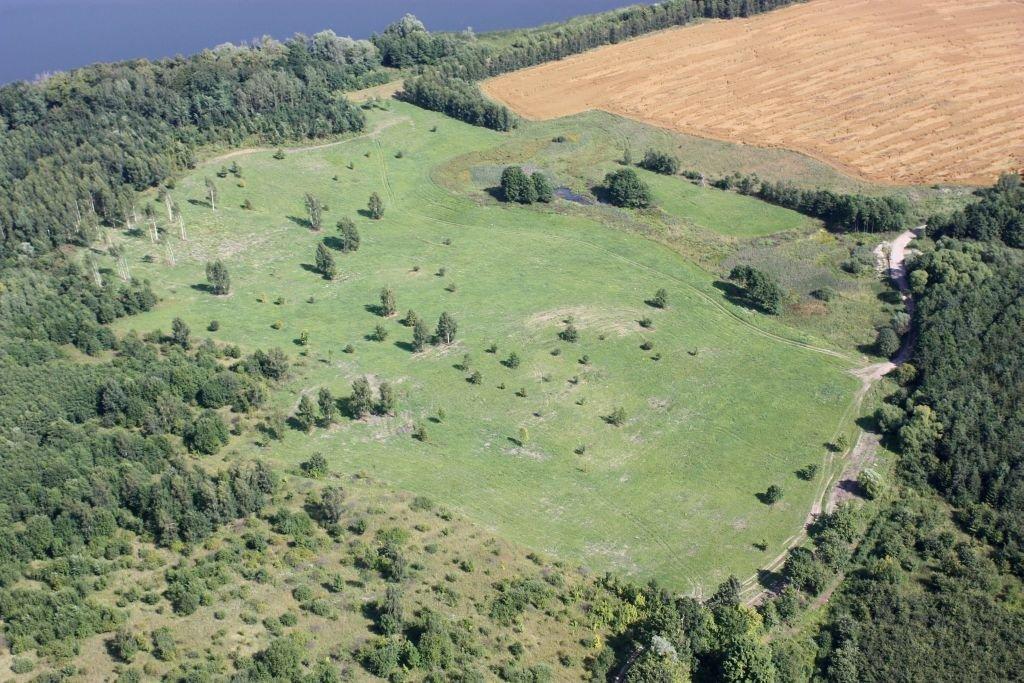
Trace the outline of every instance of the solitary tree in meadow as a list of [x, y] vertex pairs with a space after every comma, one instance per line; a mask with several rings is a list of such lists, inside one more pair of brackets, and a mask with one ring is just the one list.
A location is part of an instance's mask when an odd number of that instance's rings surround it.
[[206, 278], [214, 294], [221, 295], [225, 295], [229, 293], [230, 289], [230, 278], [228, 270], [224, 263], [219, 260], [206, 263]]
[[339, 232], [340, 244], [340, 250], [343, 252], [353, 252], [358, 250], [360, 243], [360, 237], [357, 229], [353, 221], [349, 218], [345, 217], [338, 221], [337, 226]]
[[368, 209], [371, 219], [378, 220], [382, 218], [384, 213], [384, 205], [382, 200], [378, 193], [374, 192], [370, 196], [368, 204]]
[[309, 432], [315, 424], [317, 420], [317, 412], [313, 402], [307, 394], [303, 394], [299, 402], [297, 410], [294, 416], [297, 425], [302, 431]]
[[320, 419], [325, 426], [328, 426], [335, 422], [337, 413], [337, 408], [334, 396], [330, 390], [325, 387], [321, 387], [318, 393], [318, 405], [320, 413]]
[[457, 321], [447, 312], [443, 312], [439, 318], [436, 330], [436, 337], [441, 343], [448, 344], [454, 341], [457, 330]]
[[778, 485], [773, 484], [768, 487], [763, 496], [764, 502], [769, 505], [773, 505], [781, 500], [783, 496], [783, 489]]
[[392, 317], [397, 311], [397, 306], [395, 292], [390, 288], [383, 288], [380, 293], [380, 301], [379, 312], [382, 317]]
[[337, 275], [337, 270], [335, 261], [333, 255], [323, 242], [318, 244], [315, 255], [315, 265], [317, 272], [327, 279], [334, 279]]
[[377, 411], [379, 415], [388, 416], [396, 414], [397, 410], [397, 397], [391, 384], [387, 382], [382, 382], [379, 388], [379, 399], [377, 405]]
[[624, 168], [607, 174], [605, 178], [605, 184], [611, 203], [617, 206], [628, 208], [648, 208], [652, 203], [652, 197], [650, 189], [639, 177], [632, 168]]
[[420, 322], [420, 318], [417, 313], [413, 309], [409, 309], [406, 315], [401, 321], [402, 324], [408, 327], [414, 327], [419, 320]]
[[372, 391], [368, 380], [364, 377], [360, 377], [355, 380], [352, 385], [352, 393], [349, 399], [349, 408], [353, 417], [358, 418], [362, 418], [369, 415], [374, 411], [375, 403]]
[[308, 216], [310, 228], [319, 231], [322, 227], [322, 222], [323, 206], [317, 197], [307, 193], [305, 196], [305, 205]]
[[559, 333], [559, 337], [564, 341], [574, 343], [579, 340], [579, 332], [573, 323], [569, 322], [563, 330]]
[[413, 349], [417, 352], [423, 351], [426, 346], [431, 342], [431, 335], [426, 322], [421, 319], [417, 319], [414, 324], [413, 331]]
[[213, 180], [207, 177], [205, 179], [205, 183], [207, 198], [212, 210], [216, 211], [216, 205], [218, 198], [218, 194], [216, 186]]

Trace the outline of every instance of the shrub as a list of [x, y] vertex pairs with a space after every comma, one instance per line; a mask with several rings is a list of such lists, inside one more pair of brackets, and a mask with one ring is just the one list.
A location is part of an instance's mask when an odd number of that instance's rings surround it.
[[606, 418], [606, 421], [610, 424], [616, 426], [621, 426], [626, 422], [627, 416], [624, 408], [620, 406], [615, 408]]
[[679, 169], [679, 160], [670, 154], [653, 150], [648, 150], [640, 164], [641, 167], [656, 173], [667, 175], [675, 175]]
[[837, 291], [829, 287], [824, 287], [810, 292], [810, 296], [824, 302], [831, 302], [837, 295]]
[[520, 166], [510, 166], [504, 169], [501, 178], [501, 187], [505, 201], [524, 204], [530, 204], [537, 200], [537, 193], [533, 182]]
[[652, 197], [650, 189], [638, 176], [632, 169], [624, 168], [607, 174], [604, 181], [610, 202], [616, 206], [627, 208], [646, 208], [652, 205]]
[[658, 308], [663, 309], [668, 307], [668, 294], [666, 289], [662, 288], [657, 290], [653, 298], [648, 303], [652, 306]]
[[559, 338], [567, 342], [574, 343], [579, 340], [579, 332], [572, 322], [566, 324], [566, 326], [559, 334]]
[[768, 487], [763, 495], [763, 501], [769, 505], [773, 505], [778, 502], [783, 498], [783, 489], [778, 485], [773, 484]]
[[890, 327], [885, 327], [878, 330], [874, 346], [877, 354], [887, 358], [891, 357], [899, 350], [901, 342], [898, 334]]

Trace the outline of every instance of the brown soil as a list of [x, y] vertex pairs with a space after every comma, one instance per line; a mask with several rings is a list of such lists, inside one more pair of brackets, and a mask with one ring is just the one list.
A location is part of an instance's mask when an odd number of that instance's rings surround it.
[[1001, 172], [1024, 168], [1024, 2], [1017, 0], [816, 0], [752, 18], [712, 22], [666, 31], [496, 78], [483, 84], [487, 93], [529, 118], [548, 119], [597, 108], [686, 133], [756, 145], [797, 150], [873, 181], [907, 184], [944, 182], [974, 184], [989, 183]]

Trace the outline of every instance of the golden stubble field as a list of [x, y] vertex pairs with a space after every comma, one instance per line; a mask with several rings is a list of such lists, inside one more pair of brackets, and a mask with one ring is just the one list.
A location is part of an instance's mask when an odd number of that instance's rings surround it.
[[710, 22], [666, 31], [492, 79], [484, 84], [485, 91], [529, 119], [548, 119], [597, 108], [678, 131], [735, 142], [792, 149], [826, 161], [846, 171], [873, 181], [900, 184], [939, 183], [981, 184], [991, 182], [999, 173], [1024, 167], [1024, 2], [1017, 0], [816, 0], [749, 19]]

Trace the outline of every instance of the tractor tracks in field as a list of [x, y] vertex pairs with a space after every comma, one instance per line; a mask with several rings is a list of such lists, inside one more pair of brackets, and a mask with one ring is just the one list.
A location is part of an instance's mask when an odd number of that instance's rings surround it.
[[[844, 412], [836, 431], [837, 436], [854, 413], [860, 409], [866, 396], [875, 383], [908, 358], [914, 342], [908, 337], [898, 353], [891, 361], [853, 368], [857, 360], [849, 354], [775, 333], [758, 326], [690, 281], [583, 239], [547, 233], [544, 237], [564, 243], [580, 245], [655, 276], [670, 280], [684, 286], [718, 311], [757, 335], [775, 342], [845, 362], [849, 373], [861, 380], [861, 385]], [[857, 477], [851, 468], [859, 468], [871, 460], [879, 443], [861, 430], [844, 467], [838, 472], [826, 478], [817, 490], [811, 507], [806, 516], [801, 530], [786, 540], [784, 549], [756, 573], [741, 584], [742, 592], [748, 592], [757, 587], [763, 573], [777, 572], [783, 565], [790, 550], [806, 541], [808, 527], [821, 512], [831, 511], [843, 495], [839, 483]], [[923, 225], [902, 233], [890, 243], [880, 245], [876, 253], [881, 261], [884, 255], [885, 262], [882, 271], [898, 288], [908, 311], [912, 312], [914, 303], [909, 291], [905, 269], [908, 244], [921, 232]], [[375, 139], [383, 188], [394, 212], [419, 220], [462, 229], [472, 229], [480, 226], [440, 218], [400, 207], [389, 174], [384, 151], [379, 139]], [[653, 540], [672, 558], [679, 558], [676, 550], [654, 530], [634, 515], [620, 511], [644, 535]], [[749, 605], [756, 605], [775, 592], [773, 586], [753, 593], [744, 601]], [[502, 234], [514, 233], [523, 236], [536, 238], [536, 232], [504, 228]], [[824, 467], [828, 471], [841, 455], [830, 452]], [[432, 185], [442, 192], [449, 192], [431, 181]], [[424, 204], [437, 204], [427, 197]]]
[[[594, 243], [577, 238], [547, 233], [543, 237], [583, 246], [611, 257], [636, 268], [676, 282], [686, 287], [719, 311], [758, 335], [780, 343], [845, 361], [852, 365], [855, 361], [850, 355], [836, 350], [823, 347], [772, 332], [756, 325], [722, 303], [698, 286], [683, 278], [665, 272], [647, 264], [634, 260]], [[461, 223], [407, 210], [400, 209], [395, 206], [392, 211], [417, 219], [458, 228], [471, 229], [481, 226]], [[386, 194], [393, 204], [398, 203], [390, 181], [386, 162], [382, 147], [378, 138], [375, 142], [378, 148], [381, 171], [381, 178]], [[512, 232], [520, 235], [536, 238], [537, 234], [533, 232], [503, 228], [503, 235]], [[494, 227], [493, 223], [487, 227]]]

